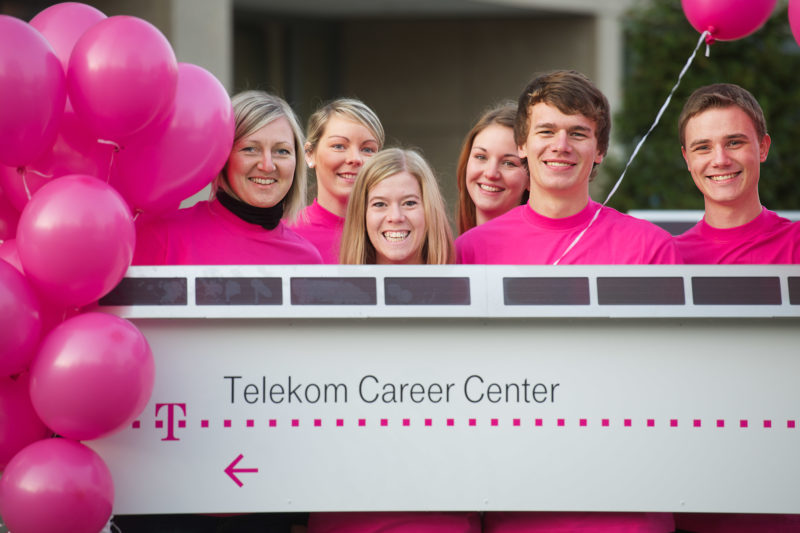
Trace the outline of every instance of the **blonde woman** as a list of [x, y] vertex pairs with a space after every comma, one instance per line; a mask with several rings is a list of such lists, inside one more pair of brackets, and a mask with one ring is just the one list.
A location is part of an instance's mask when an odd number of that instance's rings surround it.
[[340, 264], [448, 264], [454, 262], [454, 250], [451, 231], [442, 197], [432, 171], [424, 158], [414, 151], [393, 148], [381, 152], [370, 160], [364, 168], [355, 183], [348, 208], [340, 253]]
[[357, 99], [341, 98], [320, 107], [309, 119], [307, 130], [307, 138], [304, 149], [305, 160], [315, 175], [317, 187], [316, 197], [312, 204], [304, 210], [293, 229], [310, 241], [319, 249], [325, 263], [334, 264], [338, 262], [339, 244], [348, 200], [358, 173], [364, 164], [382, 148], [385, 138], [384, 130], [378, 117], [367, 105]]
[[284, 100], [262, 91], [247, 91], [232, 97], [235, 119], [234, 143], [228, 161], [213, 183], [211, 199], [180, 210], [137, 228], [137, 247], [133, 262], [137, 264], [159, 265], [168, 264], [320, 264], [322, 260], [319, 253], [311, 243], [293, 231], [283, 221], [292, 222], [305, 205], [306, 191], [306, 168], [302, 157], [303, 135], [294, 113]]

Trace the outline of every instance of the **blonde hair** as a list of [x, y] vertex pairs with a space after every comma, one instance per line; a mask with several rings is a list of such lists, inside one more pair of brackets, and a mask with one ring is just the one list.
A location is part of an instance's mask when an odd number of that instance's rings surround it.
[[426, 225], [426, 233], [421, 250], [422, 264], [453, 264], [455, 255], [452, 234], [445, 207], [436, 179], [430, 167], [423, 157], [415, 151], [396, 148], [392, 148], [380, 152], [371, 158], [358, 174], [349, 200], [340, 249], [340, 264], [376, 264], [376, 251], [367, 234], [366, 225], [366, 211], [369, 191], [382, 181], [403, 172], [407, 172], [416, 178], [420, 186]]
[[[306, 204], [307, 188], [307, 169], [303, 154], [305, 141], [303, 133], [296, 115], [287, 102], [281, 98], [262, 91], [251, 91], [240, 92], [232, 98], [235, 117], [235, 125], [234, 144], [248, 135], [281, 118], [286, 118], [293, 132], [296, 164], [292, 185], [283, 200], [284, 204], [283, 219], [290, 223], [294, 221]], [[212, 184], [211, 198], [215, 196], [218, 189], [222, 188], [228, 194], [236, 198], [227, 181], [227, 162]]]
[[313, 152], [317, 146], [331, 117], [337, 115], [362, 125], [370, 131], [378, 142], [378, 149], [382, 148], [385, 141], [385, 134], [383, 126], [374, 111], [361, 101], [353, 98], [339, 98], [325, 104], [312, 114], [309, 118], [306, 131], [307, 135], [306, 143], [308, 147], [307, 153]]

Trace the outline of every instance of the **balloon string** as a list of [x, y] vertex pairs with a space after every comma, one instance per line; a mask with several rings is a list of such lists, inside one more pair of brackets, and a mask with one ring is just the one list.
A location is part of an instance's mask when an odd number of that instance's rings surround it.
[[134, 223], [143, 212], [143, 210], [141, 209], [136, 209], [134, 214], [133, 217], [133, 218]]
[[108, 167], [106, 183], [110, 183], [111, 171], [113, 166], [114, 160], [114, 155], [121, 150], [120, 145], [113, 141], [109, 140], [101, 139], [97, 139], [97, 143], [110, 145], [114, 147], [114, 149], [111, 154]]
[[677, 80], [659, 111], [653, 123], [637, 144], [632, 153], [620, 176], [614, 186], [601, 206], [594, 214], [588, 225], [581, 231], [567, 248], [553, 264], [557, 265], [563, 258], [580, 240], [586, 232], [595, 222], [603, 208], [617, 191], [623, 180], [627, 171], [651, 132], [656, 128], [663, 114], [669, 105], [674, 94], [692, 63], [695, 57], [697, 52], [702, 45], [707, 36], [711, 36], [708, 31], [704, 31], [701, 35], [694, 50], [680, 72]]

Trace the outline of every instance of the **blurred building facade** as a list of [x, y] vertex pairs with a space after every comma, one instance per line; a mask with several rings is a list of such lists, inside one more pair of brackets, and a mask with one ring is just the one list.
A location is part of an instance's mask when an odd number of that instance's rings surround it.
[[[537, 72], [560, 68], [578, 69], [594, 80], [615, 107], [620, 100], [622, 61], [621, 17], [634, 0], [337, 0], [144, 0], [86, 0], [108, 15], [128, 14], [144, 18], [159, 28], [169, 39], [179, 60], [197, 64], [214, 73], [232, 94], [245, 89], [264, 89], [281, 95], [291, 103], [303, 123], [320, 103], [342, 95], [360, 98], [376, 111], [386, 126], [387, 144], [419, 148], [433, 165], [451, 208], [456, 200], [455, 169], [459, 148], [467, 131], [485, 108], [506, 99], [516, 100], [525, 84]], [[28, 20], [53, 2], [34, 0], [0, 0], [0, 12]]]

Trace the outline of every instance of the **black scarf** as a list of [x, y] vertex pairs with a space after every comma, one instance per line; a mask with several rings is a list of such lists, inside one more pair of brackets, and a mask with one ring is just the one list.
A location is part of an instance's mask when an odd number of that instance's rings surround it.
[[238, 217], [248, 223], [259, 225], [265, 229], [271, 230], [277, 227], [283, 215], [284, 201], [282, 200], [274, 206], [264, 208], [253, 206], [231, 196], [220, 188], [217, 192], [216, 196], [222, 206], [223, 206]]

